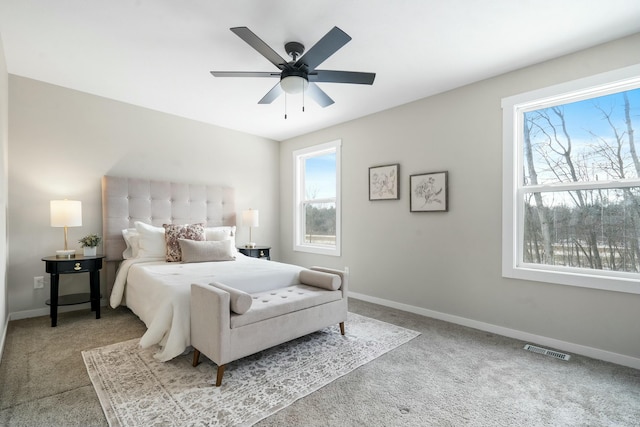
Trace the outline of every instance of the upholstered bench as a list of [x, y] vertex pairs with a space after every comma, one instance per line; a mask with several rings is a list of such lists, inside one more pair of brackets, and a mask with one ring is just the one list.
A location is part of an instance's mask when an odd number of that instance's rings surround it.
[[347, 277], [342, 271], [318, 267], [314, 267], [300, 272], [300, 284], [253, 294], [249, 294], [215, 282], [208, 285], [191, 284], [191, 343], [194, 348], [193, 366], [197, 366], [201, 352], [218, 365], [216, 385], [220, 387], [226, 364], [230, 362], [316, 331], [334, 324], [339, 324], [340, 332], [344, 335], [344, 323], [347, 317]]

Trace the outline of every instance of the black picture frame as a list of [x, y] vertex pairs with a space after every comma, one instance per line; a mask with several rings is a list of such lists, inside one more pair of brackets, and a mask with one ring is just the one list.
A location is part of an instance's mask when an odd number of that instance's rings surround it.
[[448, 171], [442, 171], [440, 172], [433, 172], [410, 175], [410, 212], [447, 212], [449, 207], [448, 204]]

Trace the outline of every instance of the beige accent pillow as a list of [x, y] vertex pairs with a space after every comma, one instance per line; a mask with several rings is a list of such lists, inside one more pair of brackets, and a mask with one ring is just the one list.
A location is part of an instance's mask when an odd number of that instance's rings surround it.
[[181, 248], [182, 257], [182, 261], [186, 263], [217, 261], [231, 261], [235, 260], [235, 256], [232, 251], [231, 240], [211, 241], [196, 241], [183, 239], [179, 239], [179, 244]]
[[213, 282], [209, 284], [230, 294], [230, 309], [235, 313], [239, 314], [243, 314], [247, 312], [250, 308], [252, 303], [252, 299], [251, 295], [235, 288], [233, 288], [217, 282]]
[[165, 230], [166, 252], [166, 262], [178, 262], [182, 260], [182, 253], [179, 241], [180, 239], [184, 239], [196, 241], [205, 241], [204, 224], [200, 223], [198, 224], [179, 225], [175, 224], [162, 224]]
[[312, 270], [301, 270], [299, 275], [299, 279], [301, 283], [329, 290], [338, 290], [342, 283], [341, 277], [335, 274], [323, 272]]

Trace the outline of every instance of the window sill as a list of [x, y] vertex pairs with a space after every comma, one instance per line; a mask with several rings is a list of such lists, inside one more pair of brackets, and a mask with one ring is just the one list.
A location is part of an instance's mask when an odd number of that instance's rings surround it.
[[318, 246], [308, 245], [295, 245], [293, 250], [297, 252], [303, 252], [324, 255], [333, 256], [337, 257], [341, 255], [339, 248], [330, 248]]
[[574, 272], [545, 270], [532, 266], [530, 267], [514, 267], [516, 268], [503, 267], [502, 277], [509, 278], [541, 282], [609, 291], [622, 292], [634, 294], [640, 294], [640, 274], [634, 273], [617, 273], [617, 277], [612, 277], [613, 272], [607, 272], [607, 275], [600, 275], [578, 269]]

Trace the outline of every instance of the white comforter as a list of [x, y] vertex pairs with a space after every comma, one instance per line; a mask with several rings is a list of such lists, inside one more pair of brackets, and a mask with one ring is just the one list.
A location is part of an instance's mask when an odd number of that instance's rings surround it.
[[148, 329], [141, 339], [140, 344], [143, 348], [156, 344], [160, 344], [161, 350], [154, 355], [158, 360], [167, 361], [183, 353], [190, 344], [190, 287], [192, 283], [208, 284], [214, 281], [251, 293], [297, 284], [299, 271], [304, 268], [298, 266], [253, 258], [238, 254], [235, 261], [195, 263], [169, 263], [156, 259], [133, 259], [124, 261], [119, 268], [110, 298], [110, 304], [113, 309], [126, 301], [126, 305], [145, 323]]

